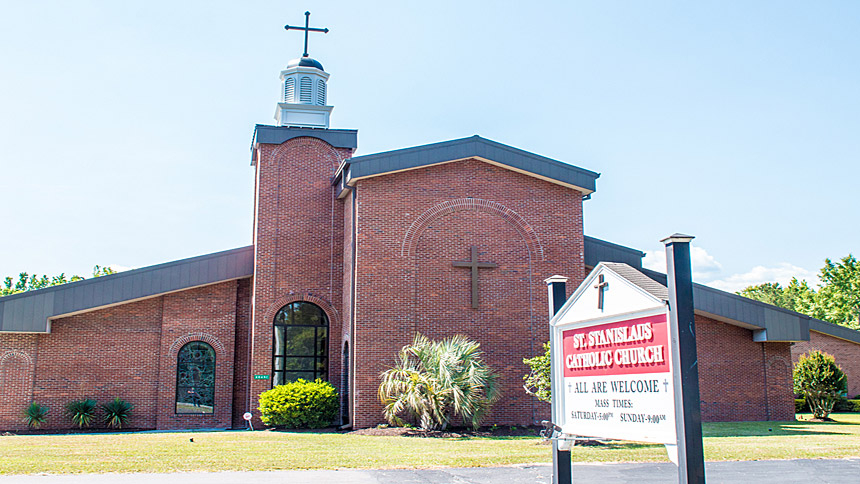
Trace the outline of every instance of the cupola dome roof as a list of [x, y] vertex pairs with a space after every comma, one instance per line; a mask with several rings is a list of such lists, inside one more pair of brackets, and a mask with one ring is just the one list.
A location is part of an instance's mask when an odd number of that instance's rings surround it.
[[288, 61], [286, 68], [288, 69], [294, 67], [312, 67], [324, 71], [322, 64], [318, 61], [312, 58], [305, 56]]

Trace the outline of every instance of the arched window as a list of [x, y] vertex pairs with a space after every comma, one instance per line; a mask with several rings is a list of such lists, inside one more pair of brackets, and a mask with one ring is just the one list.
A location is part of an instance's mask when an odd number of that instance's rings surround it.
[[288, 304], [279, 310], [274, 321], [273, 360], [272, 385], [278, 385], [296, 380], [300, 378], [311, 381], [317, 378], [328, 380], [328, 318], [321, 308], [311, 303], [298, 301]]
[[179, 351], [177, 361], [176, 408], [176, 414], [210, 414], [214, 412], [215, 373], [215, 350], [208, 344], [199, 340], [185, 344]]

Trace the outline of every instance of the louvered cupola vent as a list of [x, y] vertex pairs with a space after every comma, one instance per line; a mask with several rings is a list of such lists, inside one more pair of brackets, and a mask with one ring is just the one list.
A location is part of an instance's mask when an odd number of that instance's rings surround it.
[[300, 102], [306, 104], [312, 104], [312, 80], [308, 77], [302, 77], [300, 81]]
[[322, 80], [317, 80], [317, 100], [316, 104], [322, 106], [326, 105], [326, 83]]
[[285, 86], [284, 93], [284, 102], [295, 102], [295, 78], [286, 78], [284, 86]]

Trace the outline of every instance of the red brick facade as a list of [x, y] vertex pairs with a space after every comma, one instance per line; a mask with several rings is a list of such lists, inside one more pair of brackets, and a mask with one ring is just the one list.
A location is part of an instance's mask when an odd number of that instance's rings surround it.
[[696, 331], [702, 417], [704, 421], [741, 421], [794, 420], [794, 402], [791, 390], [791, 356], [790, 343], [758, 343], [753, 341], [752, 331], [697, 315], [696, 320]]
[[[118, 397], [135, 405], [128, 428], [222, 428], [230, 426], [233, 409], [233, 350], [237, 311], [237, 280], [221, 283], [80, 314], [52, 321], [50, 334], [0, 334], [0, 428], [14, 430], [25, 428], [22, 412], [31, 401], [49, 406], [50, 412], [45, 428], [54, 429], [70, 428], [71, 424], [63, 415], [64, 405], [71, 400], [90, 397], [103, 404]], [[216, 400], [214, 415], [175, 415], [176, 355], [182, 344], [191, 341], [204, 341], [212, 345], [216, 353]]]
[[828, 353], [834, 356], [836, 362], [846, 375], [848, 397], [853, 398], [860, 394], [860, 344], [844, 340], [814, 331], [810, 331], [810, 340], [806, 342], [799, 342], [794, 345], [791, 350], [793, 362], [797, 362], [801, 355], [815, 349]]
[[[362, 428], [383, 422], [377, 394], [380, 373], [394, 362], [395, 353], [419, 332], [435, 339], [461, 333], [480, 342], [489, 364], [501, 374], [502, 397], [486, 420], [490, 423], [517, 425], [536, 423], [549, 415], [548, 406], [525, 394], [521, 386], [527, 369], [521, 359], [538, 354], [549, 335], [545, 278], [556, 274], [569, 277], [569, 292], [585, 278], [582, 192], [473, 158], [358, 180], [340, 199], [330, 181], [340, 165], [353, 154], [349, 149], [335, 148], [318, 138], [298, 137], [279, 145], [260, 144], [255, 165], [254, 276], [113, 306], [54, 320], [49, 334], [0, 334], [0, 429], [23, 429], [22, 411], [31, 400], [51, 407], [48, 428], [70, 427], [61, 414], [65, 402], [88, 396], [104, 403], [118, 396], [135, 404], [131, 428], [216, 428], [245, 426], [241, 414], [252, 410], [258, 420], [257, 397], [271, 385], [273, 324], [277, 311], [290, 302], [303, 301], [318, 305], [329, 318], [328, 378], [342, 393], [343, 420]], [[750, 330], [697, 316], [702, 411], [704, 420], [791, 420], [794, 412], [791, 391], [791, 358], [807, 343], [754, 343]], [[205, 341], [216, 350], [215, 414], [177, 415], [175, 411], [177, 352], [190, 341]], [[860, 364], [855, 345], [814, 333], [810, 344], [828, 347], [849, 375], [852, 392], [860, 393]], [[472, 308], [470, 269], [452, 265], [470, 258], [470, 248], [476, 246], [479, 260], [497, 265], [479, 270], [478, 308]]]

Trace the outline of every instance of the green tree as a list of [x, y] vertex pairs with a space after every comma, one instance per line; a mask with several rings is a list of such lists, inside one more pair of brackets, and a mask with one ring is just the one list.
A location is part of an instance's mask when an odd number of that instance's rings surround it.
[[[77, 281], [84, 280], [85, 278], [77, 275], [67, 278], [63, 272], [57, 276], [38, 275], [21, 272], [18, 276], [17, 281], [10, 277], [5, 277], [2, 286], [0, 286], [0, 297], [18, 293]], [[116, 273], [116, 271], [107, 266], [95, 265], [93, 271], [93, 277], [99, 277]]]
[[833, 262], [829, 259], [825, 259], [825, 264], [819, 273], [822, 285], [816, 296], [815, 307], [812, 315], [817, 318], [856, 329], [860, 329], [860, 265], [855, 257], [850, 254], [837, 262]]
[[527, 393], [533, 395], [541, 401], [551, 402], [551, 367], [550, 344], [548, 342], [543, 345], [544, 353], [531, 358], [523, 359], [523, 362], [530, 367], [530, 372], [524, 376], [525, 383], [524, 388]]
[[845, 393], [847, 388], [846, 378], [840, 367], [836, 364], [833, 356], [814, 349], [808, 353], [801, 355], [793, 370], [793, 384], [795, 393], [803, 395], [812, 411], [815, 418], [824, 419], [830, 414], [837, 399]]
[[808, 285], [806, 280], [800, 281], [796, 278], [792, 278], [788, 286], [782, 287], [778, 282], [770, 283], [765, 283], [754, 286], [750, 286], [738, 292], [736, 294], [752, 299], [787, 309], [811, 315], [814, 309], [816, 292]]
[[396, 365], [383, 372], [378, 394], [384, 408], [384, 416], [393, 425], [403, 425], [408, 422], [429, 430], [447, 428], [455, 416], [462, 418], [464, 424], [477, 428], [483, 418], [500, 395], [497, 383], [497, 376], [483, 360], [480, 344], [460, 335], [438, 341], [433, 341], [417, 333], [412, 344], [402, 347]]

